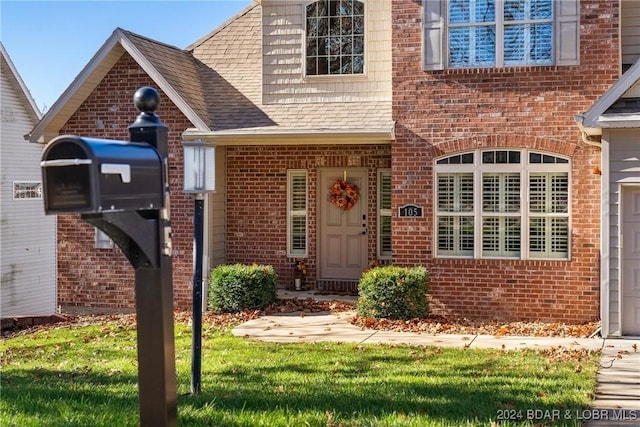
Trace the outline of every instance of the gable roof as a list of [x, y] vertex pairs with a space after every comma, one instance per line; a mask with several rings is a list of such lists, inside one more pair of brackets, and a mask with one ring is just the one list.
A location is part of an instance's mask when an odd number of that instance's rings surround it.
[[200, 65], [188, 52], [169, 45], [152, 40], [122, 29], [117, 28], [101, 47], [70, 85], [50, 108], [28, 137], [31, 141], [48, 140], [57, 135], [59, 131], [124, 53], [128, 53], [154, 81], [159, 87], [193, 124], [199, 130], [208, 130], [208, 116], [204, 94], [200, 80]]
[[575, 116], [576, 121], [585, 129], [604, 128], [627, 128], [640, 127], [640, 102], [635, 98], [624, 98], [624, 95], [640, 82], [640, 58], [636, 63], [625, 72], [616, 83], [611, 86], [586, 112]]
[[277, 143], [315, 143], [325, 141], [347, 143], [389, 143], [393, 138], [394, 122], [392, 118], [391, 95], [386, 99], [358, 99], [338, 101], [317, 101], [318, 97], [311, 92], [308, 100], [301, 102], [265, 102], [263, 98], [263, 5], [255, 4], [248, 7], [222, 26], [189, 46], [188, 50], [212, 72], [211, 76], [202, 81], [206, 85], [211, 117], [211, 132], [189, 129], [183, 133], [183, 139], [208, 139], [220, 143], [249, 144], [270, 139]]
[[262, 97], [262, 6], [258, 2], [249, 6], [219, 27], [184, 50], [117, 28], [71, 84], [54, 104], [28, 137], [32, 140], [48, 140], [54, 137], [124, 53], [128, 53], [193, 124], [193, 128], [187, 129], [183, 134], [184, 139], [208, 139], [221, 143], [254, 143], [270, 139], [275, 142], [295, 141], [295, 137], [302, 137], [307, 143], [324, 141], [350, 143], [389, 143], [393, 137], [394, 124], [390, 98], [376, 101], [287, 103], [264, 103]]
[[10, 72], [9, 78], [13, 79], [16, 85], [21, 91], [17, 94], [22, 100], [24, 105], [27, 106], [27, 113], [32, 116], [34, 121], [41, 120], [42, 114], [37, 106], [26, 85], [17, 70], [4, 46], [0, 40], [0, 55], [1, 59]]

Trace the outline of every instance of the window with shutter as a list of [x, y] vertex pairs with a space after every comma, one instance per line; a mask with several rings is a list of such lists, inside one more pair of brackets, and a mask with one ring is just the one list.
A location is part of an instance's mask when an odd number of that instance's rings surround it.
[[569, 180], [570, 164], [568, 159], [552, 155], [526, 150], [480, 150], [473, 152], [453, 155], [435, 160], [436, 215], [436, 254], [443, 257], [541, 259], [569, 259]]
[[307, 257], [307, 200], [308, 196], [307, 187], [307, 170], [288, 170], [287, 200], [287, 255], [290, 257]]
[[423, 0], [423, 69], [436, 70], [447, 68], [464, 68], [555, 65], [577, 65], [579, 61], [579, 0]]
[[377, 232], [378, 240], [378, 258], [383, 259], [390, 259], [392, 255], [391, 238], [391, 169], [380, 169], [378, 172], [378, 228]]

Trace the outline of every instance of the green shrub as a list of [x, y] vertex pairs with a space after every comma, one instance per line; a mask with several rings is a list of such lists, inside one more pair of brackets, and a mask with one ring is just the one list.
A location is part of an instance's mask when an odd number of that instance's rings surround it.
[[245, 309], [263, 309], [275, 302], [277, 294], [276, 288], [277, 276], [272, 266], [235, 264], [218, 266], [212, 272], [209, 279], [208, 303], [211, 310], [216, 313], [232, 313], [239, 312]]
[[428, 271], [423, 267], [406, 268], [394, 266], [376, 267], [363, 273], [358, 285], [359, 297], [357, 308], [358, 314], [362, 317], [397, 319], [425, 318], [429, 312], [427, 296], [429, 281]]

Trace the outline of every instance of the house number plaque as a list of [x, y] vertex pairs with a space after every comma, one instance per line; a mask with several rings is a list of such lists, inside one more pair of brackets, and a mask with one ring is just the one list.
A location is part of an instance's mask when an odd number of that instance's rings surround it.
[[420, 206], [413, 204], [407, 204], [400, 207], [399, 208], [399, 217], [414, 217], [419, 218], [423, 217], [423, 210], [422, 206]]

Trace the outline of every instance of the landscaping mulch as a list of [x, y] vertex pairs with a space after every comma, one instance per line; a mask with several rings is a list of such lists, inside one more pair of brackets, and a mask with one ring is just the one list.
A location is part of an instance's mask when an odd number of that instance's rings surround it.
[[[590, 322], [578, 325], [559, 323], [548, 323], [535, 321], [525, 322], [475, 321], [463, 318], [448, 318], [438, 315], [431, 315], [423, 319], [399, 320], [364, 318], [354, 314], [350, 320], [352, 324], [367, 329], [422, 333], [435, 335], [440, 334], [474, 334], [502, 336], [570, 337], [577, 338], [588, 338], [599, 332], [600, 322]], [[282, 312], [317, 312], [324, 311], [339, 312], [354, 311], [355, 307], [353, 303], [337, 301], [318, 301], [311, 298], [305, 299], [295, 299], [280, 301], [266, 311], [267, 315]]]
[[[586, 338], [596, 335], [600, 327], [600, 322], [593, 322], [577, 325], [559, 323], [525, 322], [474, 321], [462, 318], [448, 318], [436, 315], [431, 315], [424, 319], [398, 320], [363, 318], [356, 315], [354, 303], [341, 301], [320, 301], [313, 298], [279, 300], [264, 310], [246, 310], [239, 313], [223, 314], [203, 313], [203, 324], [210, 328], [225, 328], [254, 319], [264, 314], [271, 315], [282, 313], [354, 312], [349, 322], [359, 327], [369, 329], [424, 333], [433, 335], [442, 334], [478, 334], [500, 336], [572, 337], [577, 338]], [[136, 318], [134, 314], [110, 314], [106, 315], [56, 315], [56, 323], [32, 325], [21, 328], [3, 329], [2, 336], [5, 338], [24, 333], [29, 333], [45, 329], [100, 324], [118, 324], [123, 327], [135, 327]], [[188, 311], [175, 311], [175, 322], [190, 323], [192, 313]]]

